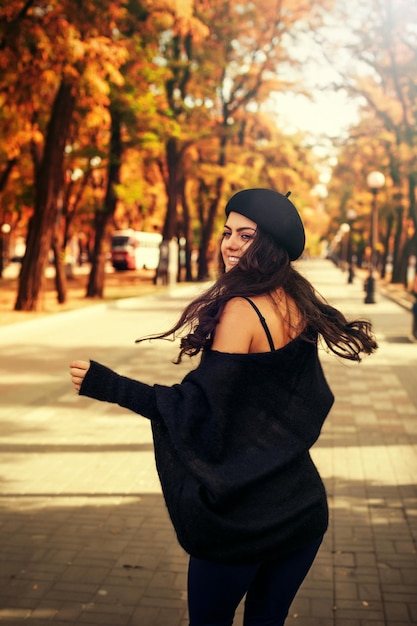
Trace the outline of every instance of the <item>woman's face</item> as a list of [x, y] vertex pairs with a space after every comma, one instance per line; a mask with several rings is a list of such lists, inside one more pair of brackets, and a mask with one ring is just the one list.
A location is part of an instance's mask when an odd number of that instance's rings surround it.
[[253, 241], [256, 233], [257, 226], [255, 222], [235, 212], [231, 212], [228, 217], [224, 228], [221, 246], [221, 253], [226, 272], [238, 264], [240, 259], [244, 254]]

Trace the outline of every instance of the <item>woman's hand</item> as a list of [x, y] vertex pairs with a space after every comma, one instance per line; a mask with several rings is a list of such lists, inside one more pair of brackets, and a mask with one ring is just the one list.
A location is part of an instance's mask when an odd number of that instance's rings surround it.
[[88, 370], [90, 366], [90, 362], [79, 360], [70, 363], [70, 374], [73, 386], [77, 392], [79, 392], [81, 385]]

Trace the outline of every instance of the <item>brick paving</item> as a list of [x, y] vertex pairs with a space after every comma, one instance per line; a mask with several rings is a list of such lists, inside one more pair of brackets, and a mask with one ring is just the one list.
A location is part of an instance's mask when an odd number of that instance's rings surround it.
[[[96, 358], [125, 374], [168, 385], [179, 380], [190, 365], [172, 366], [175, 347], [167, 341], [134, 346], [135, 337], [167, 327], [199, 286], [179, 286], [172, 290], [0, 328], [0, 624], [58, 625], [187, 626], [186, 587], [187, 557], [178, 545], [166, 513], [154, 465], [151, 433], [148, 421], [115, 407], [75, 396], [70, 387], [66, 364], [73, 358]], [[417, 345], [409, 339], [411, 320], [406, 301], [397, 305], [395, 294], [377, 293], [377, 304], [363, 305], [364, 293], [360, 279], [348, 286], [346, 275], [327, 261], [308, 261], [299, 265], [323, 295], [350, 316], [364, 316], [372, 318], [380, 345], [379, 352], [359, 365], [340, 361], [323, 351], [322, 362], [337, 400], [313, 454], [328, 489], [331, 516], [330, 528], [315, 563], [292, 606], [287, 624], [293, 626], [403, 626], [417, 623], [417, 445]], [[241, 608], [234, 623], [241, 624]]]

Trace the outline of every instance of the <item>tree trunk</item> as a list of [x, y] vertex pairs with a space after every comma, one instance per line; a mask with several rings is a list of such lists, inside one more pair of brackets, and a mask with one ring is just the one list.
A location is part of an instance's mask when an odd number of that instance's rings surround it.
[[39, 168], [35, 170], [35, 200], [34, 211], [28, 232], [26, 251], [22, 264], [15, 310], [33, 311], [37, 309], [44, 286], [44, 276], [51, 244], [51, 239], [57, 212], [57, 201], [62, 183], [62, 178], [64, 150], [72, 119], [75, 102], [75, 97], [72, 84], [63, 79], [57, 92], [47, 130], [43, 156]]
[[[198, 280], [206, 280], [209, 276], [209, 270], [208, 247], [213, 234], [215, 219], [220, 200], [224, 178], [222, 176], [218, 176], [216, 180], [214, 197], [209, 206], [206, 219], [204, 219], [204, 210], [202, 205], [200, 205], [201, 240], [199, 250], [198, 276]], [[202, 191], [200, 202], [204, 204], [204, 199], [207, 195]]]
[[408, 288], [408, 269], [410, 256], [412, 253], [413, 243], [412, 239], [408, 239], [405, 244], [402, 250], [399, 266], [399, 281], [404, 287]]
[[381, 270], [380, 275], [382, 279], [386, 277], [386, 269], [387, 261], [389, 250], [389, 243], [391, 236], [394, 217], [391, 213], [387, 219], [387, 228], [384, 239], [383, 244], [383, 249], [384, 249], [381, 260]]
[[65, 270], [63, 262], [63, 251], [58, 229], [57, 225], [55, 225], [52, 237], [52, 250], [54, 255], [55, 277], [55, 281], [58, 303], [62, 304], [67, 301], [67, 284]]
[[6, 166], [0, 175], [0, 192], [3, 191], [7, 183], [9, 177], [13, 169], [17, 162], [17, 158], [15, 157], [10, 159], [6, 162]]
[[[166, 143], [166, 152], [165, 163], [160, 163], [160, 169], [164, 182], [167, 198], [167, 208], [164, 225], [162, 233], [163, 237], [163, 248], [160, 250], [168, 250], [168, 244], [173, 238], [177, 236], [177, 202], [179, 190], [177, 177], [178, 163], [180, 157], [178, 153], [178, 143], [176, 137], [171, 137]], [[158, 267], [156, 271], [154, 280], [156, 285], [160, 281], [166, 281], [166, 267], [168, 258], [165, 253], [160, 255]]]
[[169, 241], [177, 235], [177, 201], [178, 191], [177, 166], [179, 158], [177, 140], [174, 136], [167, 141], [166, 148], [167, 180], [165, 181], [167, 196], [167, 211], [163, 231], [163, 239]]
[[205, 236], [205, 200], [208, 191], [208, 187], [203, 179], [200, 179], [199, 183], [198, 198], [198, 211], [200, 226], [200, 238], [198, 256], [198, 266], [197, 279], [202, 280], [206, 279], [208, 275], [208, 264], [207, 251], [208, 243]]
[[87, 288], [86, 298], [103, 298], [104, 294], [105, 270], [105, 255], [104, 244], [108, 221], [111, 216], [106, 214], [105, 211], [96, 211], [94, 223], [95, 231], [95, 235], [93, 257]]
[[413, 171], [412, 173], [410, 173], [408, 178], [409, 186], [409, 215], [413, 222], [414, 226], [414, 231], [417, 232], [417, 212], [416, 193], [416, 189], [417, 183], [416, 176]]
[[115, 187], [120, 181], [120, 168], [123, 149], [121, 134], [121, 117], [116, 104], [110, 104], [111, 124], [111, 129], [109, 163], [106, 193], [103, 207], [97, 207], [95, 215], [95, 232], [94, 249], [91, 270], [87, 287], [86, 297], [91, 298], [103, 298], [104, 294], [105, 270], [105, 251], [104, 246], [107, 233], [107, 227], [113, 217], [117, 204], [117, 199], [115, 191]]
[[396, 225], [394, 239], [393, 262], [392, 283], [401, 283], [401, 264], [400, 260], [401, 256], [401, 244], [403, 227], [403, 209], [400, 205], [395, 209], [396, 217]]
[[183, 213], [183, 226], [185, 241], [185, 280], [191, 282], [193, 279], [191, 258], [192, 256], [192, 231], [191, 226], [190, 211], [187, 200], [185, 189], [185, 179], [181, 178], [180, 185], [181, 201]]

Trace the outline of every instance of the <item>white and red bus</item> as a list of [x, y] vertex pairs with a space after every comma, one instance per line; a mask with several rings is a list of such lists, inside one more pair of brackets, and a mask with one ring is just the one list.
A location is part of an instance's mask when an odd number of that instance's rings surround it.
[[149, 232], [135, 231], [131, 229], [113, 231], [111, 242], [111, 259], [113, 267], [117, 270], [138, 269], [155, 269], [158, 267], [160, 251], [160, 245], [162, 241], [162, 235], [154, 232]]

